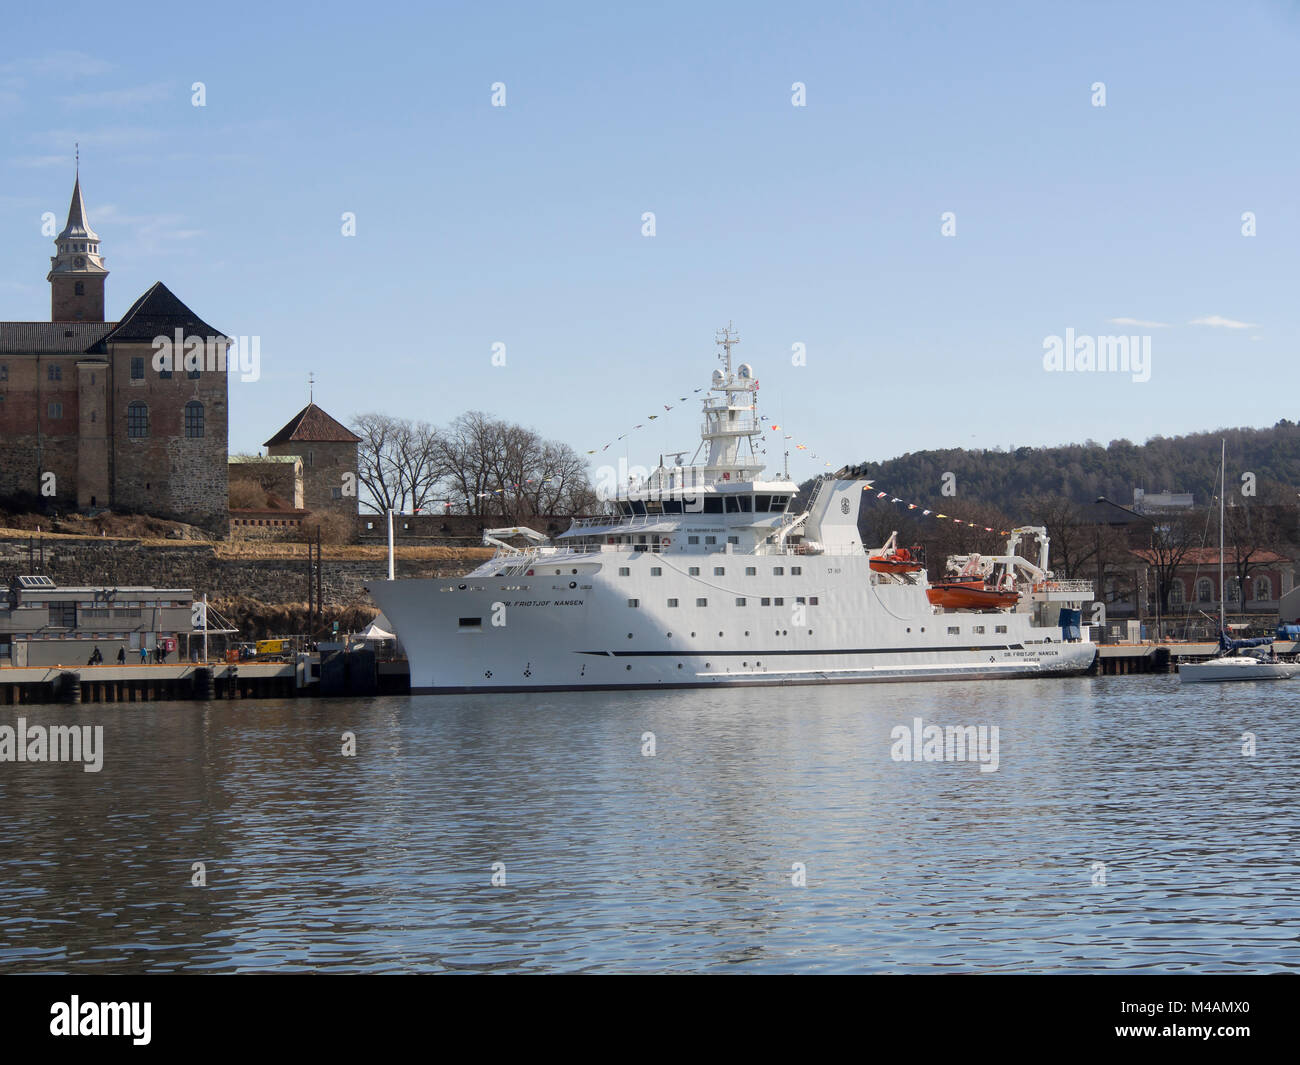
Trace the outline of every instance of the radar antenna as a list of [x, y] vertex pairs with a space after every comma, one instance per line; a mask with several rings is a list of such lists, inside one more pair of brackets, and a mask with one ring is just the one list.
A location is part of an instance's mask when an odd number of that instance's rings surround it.
[[734, 334], [733, 323], [729, 321], [728, 325], [725, 329], [717, 331], [716, 344], [724, 348], [725, 354], [719, 357], [724, 362], [727, 375], [730, 376], [732, 368], [731, 359], [731, 346], [740, 342], [739, 336]]

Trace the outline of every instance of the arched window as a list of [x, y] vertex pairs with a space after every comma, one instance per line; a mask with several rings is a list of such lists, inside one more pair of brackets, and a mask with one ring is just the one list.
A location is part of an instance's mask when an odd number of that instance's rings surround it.
[[149, 414], [147, 404], [137, 401], [129, 404], [127, 410], [127, 424], [128, 438], [144, 438], [149, 436]]
[[202, 438], [204, 434], [204, 408], [202, 403], [198, 401], [189, 401], [185, 407], [185, 434], [187, 438]]
[[1197, 581], [1196, 588], [1196, 597], [1198, 602], [1205, 603], [1213, 602], [1213, 590], [1211, 581], [1207, 578], [1202, 578]]
[[1226, 584], [1227, 600], [1230, 602], [1238, 602], [1240, 599], [1240, 582], [1232, 578], [1226, 578]]
[[1260, 601], [1270, 600], [1273, 598], [1271, 582], [1270, 578], [1266, 576], [1258, 576], [1255, 582], [1255, 600]]
[[81, 296], [85, 295], [85, 290], [83, 282], [78, 281], [74, 283], [74, 295]]
[[1176, 578], [1171, 581], [1169, 600], [1171, 605], [1181, 605], [1185, 602], [1184, 593], [1184, 585], [1181, 579]]

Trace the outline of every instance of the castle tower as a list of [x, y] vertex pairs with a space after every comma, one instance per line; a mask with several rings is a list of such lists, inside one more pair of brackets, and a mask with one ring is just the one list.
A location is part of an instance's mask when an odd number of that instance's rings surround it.
[[80, 186], [78, 169], [66, 225], [55, 241], [57, 254], [51, 258], [51, 268], [47, 278], [51, 285], [51, 322], [104, 322], [105, 282], [108, 272], [99, 253], [99, 237], [89, 226]]

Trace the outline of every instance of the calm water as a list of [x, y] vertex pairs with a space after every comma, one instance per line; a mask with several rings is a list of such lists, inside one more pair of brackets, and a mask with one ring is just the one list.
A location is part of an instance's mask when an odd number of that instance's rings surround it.
[[[846, 686], [722, 692], [453, 697], [26, 708], [27, 722], [104, 724], [105, 768], [0, 763], [0, 971], [142, 972], [271, 970], [778, 971], [1271, 971], [1300, 969], [1296, 741], [1300, 683], [1179, 687], [1174, 676], [1013, 682]], [[1000, 767], [892, 761], [890, 730], [919, 716], [938, 725], [999, 725]], [[192, 862], [206, 862], [207, 887], [190, 886]], [[340, 755], [343, 731], [357, 735], [356, 757]], [[1242, 732], [1256, 734], [1257, 754], [1242, 756]], [[794, 862], [806, 866], [807, 887], [792, 886]], [[642, 733], [655, 733], [656, 755], [642, 755]], [[491, 884], [495, 862], [505, 863], [505, 886]], [[3, 707], [0, 724], [14, 725], [20, 708]], [[1105, 886], [1093, 884], [1096, 861], [1105, 862]]]

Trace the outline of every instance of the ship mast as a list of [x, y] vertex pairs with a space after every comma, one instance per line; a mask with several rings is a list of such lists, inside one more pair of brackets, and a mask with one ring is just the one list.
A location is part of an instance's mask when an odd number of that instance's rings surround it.
[[724, 355], [719, 357], [724, 361], [725, 373], [729, 378], [732, 370], [731, 351], [731, 346], [740, 342], [739, 336], [734, 334], [733, 323], [729, 321], [728, 326], [717, 332], [716, 344], [724, 348]]
[[[731, 347], [741, 341], [729, 321], [727, 328], [717, 331], [715, 343], [724, 350], [718, 356], [724, 367], [713, 371], [711, 387], [703, 402], [704, 422], [701, 433], [702, 444], [707, 446], [704, 473], [707, 482], [738, 481], [750, 479], [762, 471], [763, 465], [757, 461], [757, 450], [753, 440], [762, 432], [756, 414], [758, 381], [753, 378], [751, 366], [743, 362], [733, 369]], [[750, 455], [748, 460], [740, 454], [742, 440], [747, 441]]]
[[1226, 633], [1226, 619], [1223, 557], [1224, 553], [1224, 499], [1226, 492], [1226, 439], [1221, 444], [1220, 510], [1219, 535], [1219, 581], [1220, 603], [1220, 633]]

